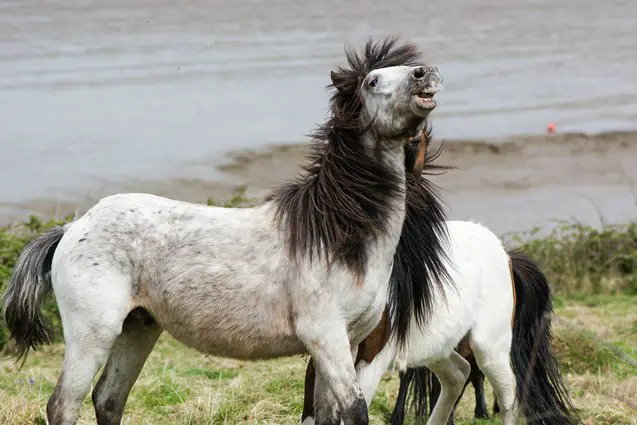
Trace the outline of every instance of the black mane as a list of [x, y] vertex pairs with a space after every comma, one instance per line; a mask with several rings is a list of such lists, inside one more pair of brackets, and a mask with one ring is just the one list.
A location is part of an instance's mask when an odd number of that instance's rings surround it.
[[359, 119], [362, 108], [359, 91], [363, 79], [371, 70], [400, 65], [410, 65], [419, 63], [421, 54], [413, 44], [400, 42], [391, 37], [379, 42], [368, 41], [361, 55], [346, 47], [346, 55], [349, 67], [339, 67], [331, 73], [332, 84], [327, 87], [335, 89], [330, 100], [331, 117], [311, 135], [309, 163], [302, 167], [303, 175], [272, 192], [265, 200], [274, 202], [276, 222], [285, 231], [288, 254], [293, 258], [307, 256], [311, 261], [314, 254], [327, 259], [329, 264], [341, 263], [361, 278], [364, 274], [367, 261], [367, 245], [386, 232], [391, 212], [391, 200], [403, 195], [402, 181], [403, 177], [371, 156], [361, 141], [361, 136], [367, 130], [359, 128]]
[[[444, 207], [439, 189], [435, 184], [425, 178], [416, 178], [410, 173], [406, 174], [406, 214], [395, 256], [390, 281], [389, 303], [391, 330], [392, 336], [396, 337], [399, 347], [404, 346], [408, 336], [409, 325], [413, 314], [419, 326], [427, 322], [430, 316], [434, 297], [443, 295], [442, 290], [435, 294], [435, 289], [446, 283], [452, 283], [444, 262], [448, 259], [445, 249], [448, 241], [448, 232]], [[442, 145], [438, 150], [427, 154], [423, 171], [425, 175], [439, 174], [453, 167], [433, 164], [442, 152]], [[418, 138], [405, 148], [405, 157], [406, 169], [410, 170], [416, 158]], [[431, 141], [431, 129], [426, 130], [426, 138]]]

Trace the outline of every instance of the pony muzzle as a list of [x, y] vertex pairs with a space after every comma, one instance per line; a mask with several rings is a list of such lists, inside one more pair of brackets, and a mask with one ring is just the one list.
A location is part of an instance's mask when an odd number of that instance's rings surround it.
[[442, 90], [442, 77], [437, 67], [433, 66], [427, 66], [423, 67], [418, 67], [412, 72], [414, 85], [412, 92], [413, 98], [413, 103], [417, 110], [420, 110], [424, 112], [433, 110], [437, 105], [434, 99], [435, 94]]

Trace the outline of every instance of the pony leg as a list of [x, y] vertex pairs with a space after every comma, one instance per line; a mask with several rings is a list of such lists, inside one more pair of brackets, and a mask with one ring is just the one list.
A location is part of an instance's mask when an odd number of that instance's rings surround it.
[[128, 396], [141, 371], [146, 360], [160, 335], [162, 330], [150, 315], [145, 310], [137, 309], [130, 313], [124, 322], [122, 332], [115, 342], [101, 376], [94, 389], [92, 395], [98, 425], [119, 425], [122, 417]]
[[363, 361], [356, 365], [356, 370], [359, 383], [369, 409], [371, 403], [382, 378], [392, 361], [395, 353], [394, 344], [386, 344], [383, 348], [373, 359], [370, 363]]
[[[338, 423], [342, 425], [345, 424], [341, 418], [338, 404], [331, 391], [328, 382], [324, 381], [321, 376], [316, 386], [320, 386], [320, 391], [317, 390], [318, 398], [315, 398], [315, 405], [320, 406], [317, 411], [321, 411], [316, 415], [322, 419], [318, 423], [326, 422], [329, 423]], [[352, 359], [354, 360], [355, 368], [358, 371], [355, 358], [357, 358], [358, 346], [354, 346], [351, 351]], [[369, 407], [369, 399], [367, 404]]]
[[368, 417], [367, 404], [357, 381], [356, 372], [350, 344], [345, 326], [341, 323], [327, 324], [323, 322], [316, 322], [313, 317], [297, 319], [297, 334], [312, 357], [316, 368], [315, 403], [315, 425], [340, 425], [339, 410], [345, 425], [368, 425]]
[[314, 425], [341, 425], [341, 416], [338, 402], [331, 391], [329, 383], [319, 369], [315, 379], [314, 402]]
[[[435, 374], [431, 374], [431, 392], [429, 400], [429, 412], [431, 416], [441, 393], [441, 384], [439, 380]], [[447, 421], [447, 425], [455, 425], [454, 415], [455, 409], [455, 404], [451, 412]], [[458, 397], [458, 401], [461, 396], [461, 393]]]
[[[440, 395], [441, 389], [441, 385], [438, 379], [434, 373], [431, 377], [431, 384], [430, 407], [430, 414], [432, 413], [435, 407], [437, 401]], [[459, 394], [457, 399], [447, 421], [447, 425], [455, 425], [455, 409], [464, 392], [469, 381], [466, 381], [460, 394]]]
[[404, 421], [406, 406], [406, 402], [410, 383], [413, 378], [414, 374], [414, 370], [409, 368], [405, 371], [400, 371], [399, 374], [400, 383], [396, 403], [390, 419], [390, 425], [402, 425]]
[[430, 376], [431, 387], [429, 401], [429, 413], [432, 413], [438, 400], [440, 396], [441, 390], [441, 385], [439, 380], [435, 373]]
[[459, 397], [464, 389], [467, 379], [470, 373], [470, 364], [461, 356], [457, 352], [453, 351], [448, 358], [439, 360], [427, 366], [437, 377], [440, 382], [441, 389], [440, 394], [427, 424], [430, 425], [443, 425], [447, 423]]
[[515, 403], [516, 380], [511, 365], [508, 351], [495, 352], [492, 349], [480, 350], [478, 346], [474, 351], [479, 365], [489, 381], [493, 386], [503, 419], [504, 425], [515, 425], [517, 422], [517, 409]]
[[[67, 273], [74, 279], [58, 279], [65, 284], [58, 288], [54, 280], [54, 287], [63, 327], [65, 344], [65, 353], [62, 373], [47, 404], [47, 417], [50, 425], [75, 425], [79, 415], [79, 410], [100, 367], [105, 363], [111, 347], [120, 333], [124, 320], [128, 314], [130, 286], [128, 280], [122, 281], [122, 287], [112, 275], [108, 280], [93, 276], [82, 276], [81, 272], [72, 269], [72, 273]], [[63, 271], [59, 275], [66, 275]], [[81, 277], [81, 281], [76, 280]]]
[[486, 404], [484, 390], [484, 381], [485, 377], [483, 373], [479, 368], [475, 359], [475, 356], [471, 356], [469, 361], [471, 365], [471, 373], [469, 378], [474, 388], [476, 404], [474, 414], [475, 418], [486, 419], [488, 418], [488, 410]]
[[451, 413], [447, 422], [447, 425], [455, 425], [455, 410], [466, 389], [467, 385], [471, 382], [471, 373], [473, 373], [473, 369], [470, 363], [471, 371], [469, 377], [466, 381], [460, 394], [456, 400], [454, 407]]

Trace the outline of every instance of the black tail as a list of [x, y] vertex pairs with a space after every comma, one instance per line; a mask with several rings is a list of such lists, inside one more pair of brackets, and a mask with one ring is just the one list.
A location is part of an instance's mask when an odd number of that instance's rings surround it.
[[6, 291], [2, 299], [4, 318], [16, 345], [16, 355], [18, 359], [26, 359], [29, 349], [35, 349], [38, 345], [51, 342], [52, 331], [41, 312], [41, 308], [48, 296], [52, 291], [50, 273], [53, 254], [64, 234], [64, 227], [55, 227], [29, 243], [21, 253], [14, 267], [13, 272]]
[[551, 317], [553, 310], [550, 287], [545, 276], [537, 264], [525, 254], [515, 250], [508, 253], [511, 259], [516, 298], [511, 356], [511, 361], [517, 384], [517, 398], [520, 408], [528, 423], [543, 425], [570, 425], [579, 423], [579, 419], [573, 414], [573, 407], [564, 381], [561, 375], [558, 362], [551, 350]]
[[[399, 391], [394, 409], [390, 421], [391, 425], [402, 425], [404, 421], [406, 406], [410, 397], [412, 399], [411, 404], [414, 411], [416, 424], [424, 424], [428, 418], [427, 411], [427, 402], [430, 415], [440, 395], [441, 389], [440, 383], [435, 374], [425, 367], [418, 368], [409, 368], [404, 372], [399, 373], [400, 380]], [[456, 407], [470, 382], [474, 387], [476, 403], [474, 413], [475, 418], [485, 419], [489, 417], [486, 406], [483, 387], [484, 375], [477, 365], [476, 358], [472, 355], [467, 358], [471, 366], [471, 372], [457, 401]], [[455, 422], [454, 418], [455, 406], [446, 424], [453, 425]], [[494, 407], [497, 403], [494, 399]]]
[[428, 416], [428, 399], [432, 391], [431, 385], [432, 379], [436, 377], [425, 367], [409, 368], [404, 372], [400, 372], [400, 382], [399, 393], [390, 421], [391, 425], [403, 425], [406, 410], [411, 398], [411, 406], [414, 411], [415, 419], [415, 424], [424, 424]]

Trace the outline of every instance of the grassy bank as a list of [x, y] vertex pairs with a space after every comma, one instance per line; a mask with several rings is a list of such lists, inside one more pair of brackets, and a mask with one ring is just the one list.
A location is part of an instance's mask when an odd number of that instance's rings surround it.
[[[163, 335], [144, 368], [131, 394], [123, 423], [140, 425], [259, 424], [297, 424], [302, 410], [303, 382], [306, 359], [299, 357], [271, 361], [244, 362], [205, 356]], [[614, 353], [614, 346], [633, 357], [637, 357], [637, 318], [634, 308], [637, 298], [633, 296], [583, 296], [577, 299], [559, 298], [554, 342], [575, 403], [588, 424], [609, 424], [628, 425], [637, 423], [637, 410], [630, 405], [637, 399], [637, 379], [634, 369]], [[44, 409], [59, 374], [64, 347], [58, 343], [31, 354], [23, 370], [18, 372], [13, 361], [1, 361], [0, 369], [0, 424], [44, 424]], [[372, 423], [380, 425], [391, 412], [397, 392], [398, 378], [396, 372], [387, 372], [371, 407]], [[460, 424], [470, 424], [473, 408], [473, 392], [469, 389], [463, 398], [457, 416]], [[82, 409], [80, 424], [95, 424], [92, 404], [88, 396]], [[591, 331], [613, 346], [609, 348], [591, 339]], [[488, 406], [492, 405], [492, 390], [487, 388]], [[482, 421], [483, 424], [499, 423], [495, 421]]]
[[[637, 223], [620, 226], [607, 226], [601, 230], [575, 224], [564, 224], [545, 237], [537, 237], [535, 232], [513, 237], [517, 244], [539, 262], [549, 277], [556, 294], [555, 346], [575, 402], [588, 424], [637, 424], [637, 368], [629, 360], [637, 357]], [[306, 359], [299, 357], [265, 362], [243, 362], [206, 356], [185, 347], [164, 334], [148, 361], [131, 394], [123, 424], [297, 424], [302, 409], [303, 381]], [[0, 364], [0, 424], [44, 424], [44, 408], [59, 375], [64, 346], [59, 342], [31, 354], [23, 369], [19, 372], [13, 361], [2, 359]], [[41, 232], [60, 222], [32, 220], [0, 229], [0, 288], [6, 284], [16, 259], [26, 243]], [[398, 386], [397, 373], [387, 372], [371, 407], [372, 423], [380, 423], [391, 413]], [[470, 423], [473, 409], [472, 391], [468, 390], [461, 403], [457, 417], [460, 423]], [[95, 423], [91, 401], [87, 398], [82, 409], [81, 424]], [[252, 203], [238, 191], [224, 206], [241, 207]], [[48, 316], [59, 330], [59, 321], [52, 299], [46, 306]], [[6, 330], [0, 324], [0, 349], [6, 345]], [[488, 404], [492, 403], [490, 388]]]

